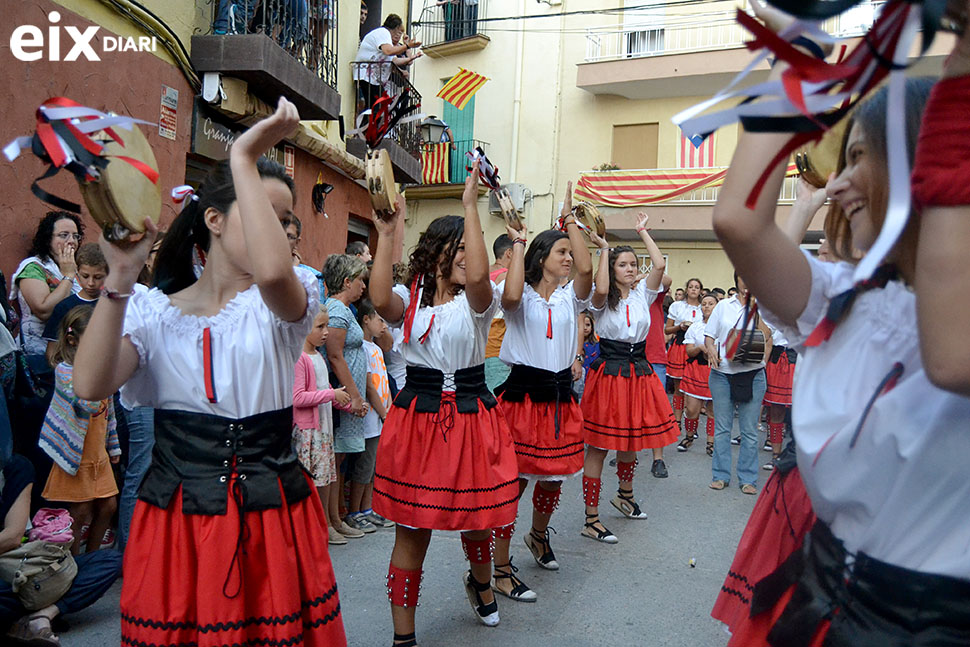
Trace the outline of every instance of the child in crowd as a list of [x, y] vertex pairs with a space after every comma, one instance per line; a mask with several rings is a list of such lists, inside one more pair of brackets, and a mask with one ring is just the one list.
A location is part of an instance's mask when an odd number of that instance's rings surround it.
[[75, 260], [77, 268], [76, 279], [81, 287], [80, 292], [72, 294], [64, 299], [55, 306], [43, 329], [43, 337], [47, 342], [47, 355], [49, 359], [58, 340], [60, 322], [69, 311], [80, 305], [87, 305], [94, 306], [101, 294], [102, 289], [109, 270], [105, 257], [97, 243], [86, 243], [77, 250]]
[[389, 527], [394, 524], [377, 514], [371, 508], [377, 449], [384, 420], [391, 405], [391, 397], [388, 375], [382, 350], [373, 340], [387, 332], [387, 326], [368, 299], [363, 299], [357, 303], [357, 319], [363, 331], [364, 338], [363, 345], [368, 361], [368, 379], [366, 387], [366, 398], [370, 408], [364, 419], [365, 425], [365, 451], [357, 455], [348, 476], [351, 482], [349, 509], [345, 523], [366, 533], [372, 532], [381, 527]]
[[337, 480], [333, 442], [332, 401], [340, 408], [349, 405], [351, 399], [343, 386], [337, 389], [330, 388], [328, 369], [324, 357], [316, 350], [325, 344], [328, 333], [329, 313], [324, 309], [315, 316], [312, 327], [305, 340], [303, 351], [296, 364], [293, 394], [293, 423], [292, 440], [294, 450], [299, 460], [311, 475], [320, 498], [329, 524], [337, 519], [336, 527], [329, 525], [329, 544], [346, 544], [347, 540], [339, 531], [339, 515], [329, 510], [330, 488]]
[[58, 339], [53, 349], [51, 362], [55, 369], [55, 392], [41, 431], [39, 445], [54, 461], [42, 497], [50, 501], [66, 502], [73, 520], [74, 543], [71, 552], [80, 553], [82, 528], [89, 525], [86, 546], [87, 553], [99, 550], [117, 507], [118, 491], [110, 464], [119, 463], [121, 452], [117, 435], [114, 409], [111, 397], [98, 401], [85, 400], [74, 396], [72, 373], [76, 349], [94, 310], [91, 306], [81, 305], [72, 309], [62, 318]]
[[585, 377], [590, 365], [599, 355], [599, 343], [598, 338], [595, 333], [595, 325], [589, 311], [582, 311], [579, 322], [583, 337], [583, 371], [579, 380], [574, 381], [573, 385], [573, 389], [577, 396], [577, 400], [581, 400], [585, 387]]

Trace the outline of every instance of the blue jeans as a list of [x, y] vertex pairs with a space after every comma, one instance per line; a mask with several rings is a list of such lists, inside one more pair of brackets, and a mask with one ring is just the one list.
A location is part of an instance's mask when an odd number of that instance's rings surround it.
[[750, 401], [736, 404], [732, 399], [728, 379], [724, 374], [717, 370], [710, 370], [709, 385], [713, 399], [715, 422], [714, 451], [712, 465], [713, 480], [722, 480], [729, 483], [731, 478], [731, 467], [732, 457], [730, 441], [734, 415], [734, 405], [738, 404], [738, 416], [741, 435], [741, 441], [737, 467], [738, 478], [741, 485], [747, 484], [756, 485], [758, 470], [758, 426], [759, 413], [766, 388], [765, 371], [758, 368], [752, 387], [753, 395]]
[[665, 390], [666, 390], [666, 364], [662, 363], [652, 363], [651, 365], [654, 371], [657, 375], [659, 379]]
[[130, 411], [126, 410], [129, 432], [129, 446], [128, 461], [119, 506], [118, 550], [123, 550], [126, 543], [141, 481], [150, 466], [154, 440], [154, 409], [150, 407], [136, 407]]
[[244, 34], [248, 33], [248, 25], [254, 14], [256, 0], [218, 0], [217, 16], [213, 23], [213, 32], [217, 35], [223, 35], [230, 32], [230, 6], [233, 10], [232, 15], [233, 20], [232, 33]]

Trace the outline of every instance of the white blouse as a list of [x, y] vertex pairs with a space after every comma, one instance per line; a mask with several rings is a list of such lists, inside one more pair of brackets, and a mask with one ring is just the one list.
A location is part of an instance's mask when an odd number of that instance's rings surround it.
[[[734, 374], [756, 370], [764, 367], [766, 362], [752, 363], [743, 363], [727, 360], [727, 339], [733, 330], [740, 329], [744, 323], [744, 315], [745, 307], [736, 296], [719, 301], [711, 313], [705, 328], [705, 336], [713, 338], [716, 342], [721, 360], [720, 365], [712, 368], [726, 374]], [[748, 322], [748, 330], [752, 324]]]
[[637, 343], [645, 340], [650, 326], [650, 305], [656, 300], [659, 291], [647, 288], [645, 278], [631, 289], [627, 297], [620, 300], [616, 310], [611, 310], [607, 302], [601, 309], [591, 305], [590, 310], [594, 320], [597, 335], [602, 338], [629, 343]]
[[684, 343], [699, 346], [704, 353], [705, 339], [705, 329], [706, 325], [702, 320], [692, 324], [685, 333]]
[[[123, 388], [124, 401], [132, 405], [209, 414], [238, 419], [291, 406], [295, 365], [318, 310], [318, 281], [309, 271], [293, 268], [306, 291], [308, 307], [303, 317], [295, 322], [285, 322], [275, 315], [263, 301], [255, 284], [238, 294], [218, 313], [211, 317], [185, 315], [158, 289], [132, 295], [126, 312], [122, 333], [134, 343], [139, 355], [139, 366]], [[213, 380], [217, 398], [215, 404], [208, 401], [204, 384], [203, 330], [210, 327]]]
[[[932, 387], [923, 370], [917, 328], [915, 295], [898, 280], [858, 296], [848, 316], [837, 326], [831, 338], [815, 348], [802, 345], [824, 315], [831, 298], [852, 287], [853, 266], [845, 263], [824, 263], [806, 254], [811, 267], [812, 286], [808, 304], [795, 325], [778, 327], [800, 354], [794, 384], [792, 413], [800, 471], [817, 514], [851, 552], [862, 551], [879, 560], [918, 571], [970, 579], [970, 523], [967, 518], [970, 485], [965, 459], [970, 453], [970, 400]], [[897, 361], [905, 367], [895, 386], [875, 400], [853, 449], [849, 445], [867, 403]], [[765, 311], [774, 324], [778, 319]]]
[[[400, 351], [407, 365], [436, 369], [447, 375], [452, 375], [458, 370], [484, 363], [485, 346], [491, 321], [500, 303], [495, 297], [493, 283], [493, 301], [483, 313], [476, 313], [469, 305], [464, 290], [449, 302], [436, 306], [419, 307], [415, 314], [408, 343], [401, 342]], [[406, 311], [410, 301], [409, 288], [403, 285], [395, 285], [392, 291], [402, 299]], [[403, 326], [403, 321], [392, 324], [397, 327]]]
[[689, 305], [686, 300], [672, 302], [668, 311], [668, 319], [671, 319], [674, 323], [679, 324], [686, 322], [695, 323], [703, 320], [703, 315], [700, 305]]
[[[558, 372], [570, 367], [576, 358], [578, 346], [578, 315], [589, 306], [589, 298], [582, 300], [575, 294], [574, 281], [558, 288], [550, 295], [549, 302], [540, 296], [532, 286], [525, 284], [520, 304], [515, 310], [505, 310], [506, 331], [498, 358], [507, 364], [519, 364], [554, 372]], [[496, 289], [496, 295], [500, 300], [505, 285], [504, 280]]]

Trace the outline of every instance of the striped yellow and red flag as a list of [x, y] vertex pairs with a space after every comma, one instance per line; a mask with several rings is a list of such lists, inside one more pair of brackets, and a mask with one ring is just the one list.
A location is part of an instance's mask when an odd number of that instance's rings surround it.
[[[664, 202], [698, 189], [722, 185], [728, 169], [707, 168], [707, 169], [642, 170], [595, 172], [581, 175], [574, 191], [574, 198], [605, 206], [624, 208]], [[795, 164], [790, 164], [785, 176], [792, 176], [798, 173]]]
[[444, 84], [437, 96], [454, 105], [457, 109], [462, 110], [468, 102], [475, 94], [489, 79], [483, 76], [460, 67], [460, 71]]
[[440, 184], [448, 182], [449, 174], [450, 142], [444, 142], [432, 145], [421, 152], [422, 174], [422, 179], [424, 184]]

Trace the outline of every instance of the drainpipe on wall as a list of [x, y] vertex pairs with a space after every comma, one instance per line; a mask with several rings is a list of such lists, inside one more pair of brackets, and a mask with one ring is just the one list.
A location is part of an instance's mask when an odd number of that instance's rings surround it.
[[[516, 48], [515, 71], [513, 85], [513, 104], [510, 152], [511, 153], [509, 181], [513, 182], [517, 181], [517, 168], [520, 112], [522, 93], [522, 68], [524, 53], [524, 31], [520, 29], [516, 37]], [[520, 0], [518, 15], [526, 15], [526, 0]]]

